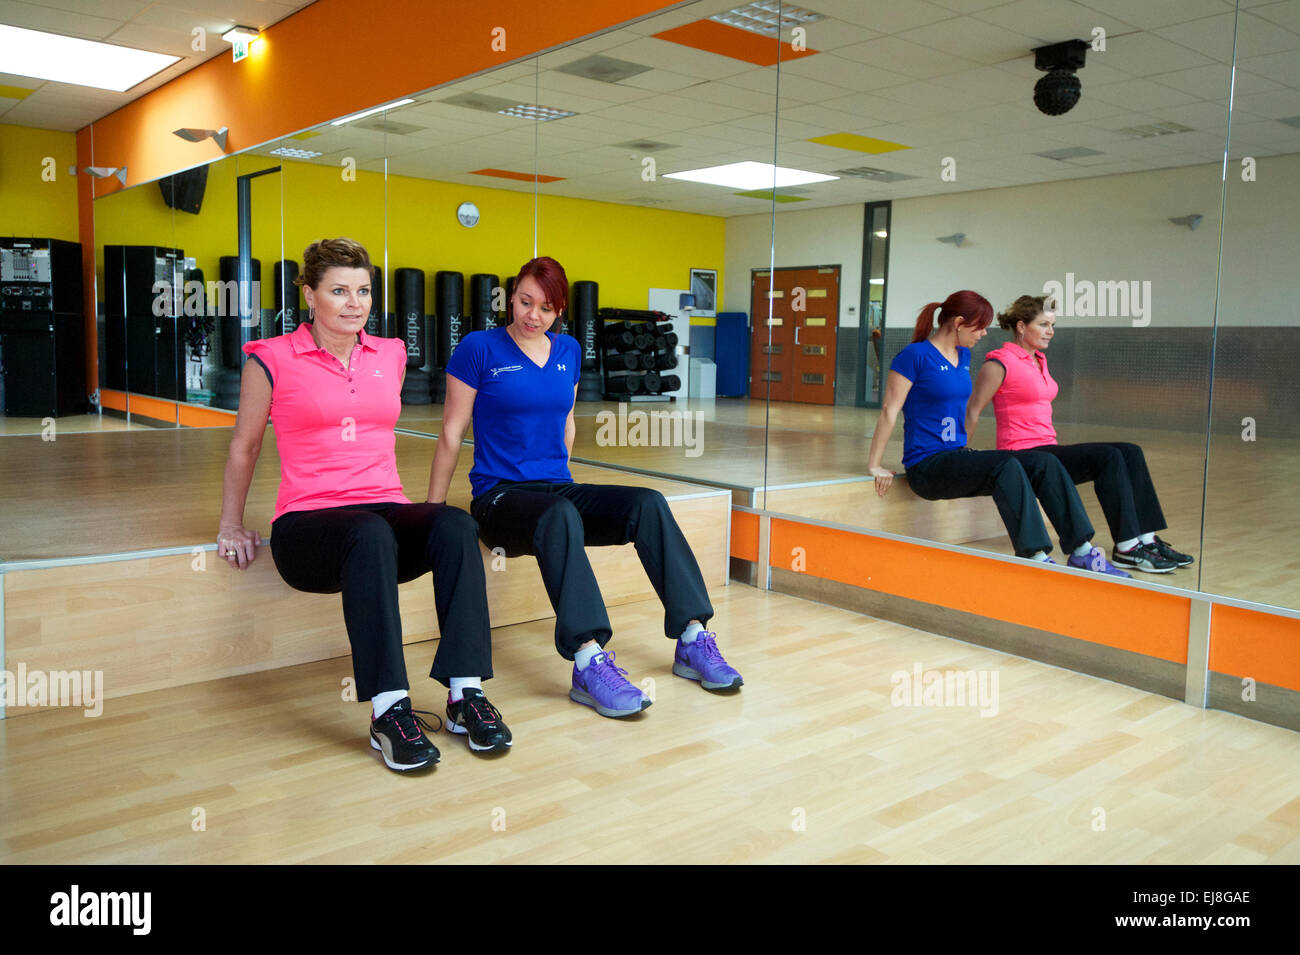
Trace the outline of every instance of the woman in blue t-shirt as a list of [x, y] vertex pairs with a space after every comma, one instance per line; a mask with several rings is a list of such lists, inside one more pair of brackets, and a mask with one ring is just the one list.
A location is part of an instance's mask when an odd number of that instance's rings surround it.
[[502, 548], [507, 556], [534, 555], [556, 616], [555, 645], [561, 656], [574, 662], [570, 698], [610, 718], [638, 714], [651, 703], [604, 648], [613, 633], [585, 547], [632, 543], [665, 608], [665, 635], [677, 642], [672, 671], [709, 689], [736, 689], [744, 680], [721, 656], [714, 633], [704, 629], [713, 611], [699, 567], [662, 494], [648, 488], [574, 483], [568, 467], [575, 432], [574, 405], [583, 357], [576, 338], [547, 331], [563, 316], [569, 289], [564, 269], [554, 259], [542, 256], [527, 263], [516, 278], [510, 303], [511, 323], [495, 329], [471, 333], [462, 340], [447, 365], [447, 389], [442, 426], [432, 469], [428, 501], [444, 502], [471, 415], [474, 423], [474, 465], [469, 475], [473, 494], [470, 511], [488, 548]]
[[994, 311], [985, 297], [966, 289], [924, 307], [919, 314], [912, 342], [891, 361], [881, 413], [872, 439], [868, 467], [880, 496], [887, 494], [895, 474], [880, 465], [901, 408], [904, 418], [904, 465], [909, 485], [919, 497], [932, 500], [992, 495], [1018, 556], [1049, 562], [1052, 545], [1038, 509], [1039, 501], [1056, 529], [1070, 566], [1126, 577], [1130, 575], [1114, 567], [1090, 541], [1094, 531], [1068, 473], [1053, 455], [1030, 451], [977, 451], [968, 447], [965, 429], [966, 407], [972, 391], [970, 348], [985, 335]]

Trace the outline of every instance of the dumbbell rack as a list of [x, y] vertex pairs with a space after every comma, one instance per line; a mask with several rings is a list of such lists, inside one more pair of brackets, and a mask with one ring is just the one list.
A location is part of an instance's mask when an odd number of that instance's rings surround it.
[[679, 376], [670, 373], [679, 366], [676, 351], [678, 337], [671, 329], [668, 316], [664, 312], [603, 307], [599, 312], [599, 335], [605, 401], [628, 402], [667, 401], [672, 397], [661, 392], [677, 390], [681, 384]]

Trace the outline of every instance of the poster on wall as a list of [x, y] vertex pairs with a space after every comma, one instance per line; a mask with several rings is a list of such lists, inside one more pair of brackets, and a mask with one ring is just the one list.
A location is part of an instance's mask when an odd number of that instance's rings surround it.
[[700, 269], [692, 268], [690, 272], [690, 282], [689, 287], [694, 298], [695, 306], [692, 313], [697, 316], [714, 317], [716, 313], [716, 296], [717, 274], [716, 270]]

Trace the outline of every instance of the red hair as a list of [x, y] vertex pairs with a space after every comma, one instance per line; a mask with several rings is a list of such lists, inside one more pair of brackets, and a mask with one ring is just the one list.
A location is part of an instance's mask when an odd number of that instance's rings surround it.
[[[918, 316], [914, 332], [913, 343], [927, 339], [933, 329], [942, 327], [948, 322], [958, 317], [963, 318], [962, 325], [979, 330], [987, 328], [994, 316], [994, 311], [987, 299], [972, 290], [963, 290], [952, 293], [942, 303], [932, 302], [922, 308]], [[940, 309], [937, 319], [934, 314], [936, 309]]]
[[553, 258], [542, 256], [531, 260], [523, 266], [513, 282], [516, 291], [525, 277], [532, 277], [541, 288], [547, 302], [556, 310], [557, 316], [561, 315], [567, 307], [568, 289], [568, 280], [563, 267]]

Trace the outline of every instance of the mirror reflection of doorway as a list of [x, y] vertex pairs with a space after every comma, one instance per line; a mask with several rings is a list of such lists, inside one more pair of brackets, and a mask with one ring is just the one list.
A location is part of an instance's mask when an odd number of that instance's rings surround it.
[[880, 407], [883, 387], [884, 330], [891, 202], [866, 203], [864, 211], [864, 230], [858, 366], [859, 372], [855, 404], [860, 407]]
[[[836, 349], [838, 344], [840, 265], [777, 268], [774, 279], [769, 271], [755, 271], [752, 278], [751, 309], [754, 331], [751, 349], [750, 395], [754, 398], [828, 405], [835, 404]], [[771, 295], [771, 314], [769, 319], [768, 300]]]

